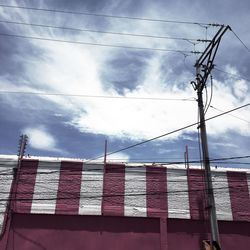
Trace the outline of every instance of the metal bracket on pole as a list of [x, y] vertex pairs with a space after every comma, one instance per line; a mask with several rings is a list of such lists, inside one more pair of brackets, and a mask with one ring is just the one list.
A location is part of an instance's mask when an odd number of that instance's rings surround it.
[[216, 33], [214, 37], [206, 48], [205, 50], [196, 62], [194, 66], [196, 69], [196, 75], [198, 79], [199, 77], [199, 84], [196, 84], [196, 89], [200, 88], [201, 92], [205, 86], [205, 84], [210, 73], [214, 66], [214, 64], [213, 63], [222, 37], [225, 33], [227, 30], [231, 30], [231, 27], [227, 25], [228, 26], [221, 26], [217, 33]]

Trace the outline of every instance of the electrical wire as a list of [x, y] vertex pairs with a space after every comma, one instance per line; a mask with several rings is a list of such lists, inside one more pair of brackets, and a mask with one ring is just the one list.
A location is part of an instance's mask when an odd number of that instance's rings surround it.
[[242, 79], [250, 82], [250, 79], [239, 75], [237, 74], [233, 74], [223, 70], [217, 67], [214, 67], [214, 69], [218, 71], [232, 76], [233, 78], [238, 79]]
[[202, 158], [201, 147], [200, 132], [200, 119], [199, 110], [198, 108], [197, 124], [198, 122], [197, 131], [198, 142], [199, 158], [201, 170], [203, 167], [203, 163]]
[[[53, 171], [43, 173], [39, 172], [39, 174], [49, 174], [61, 172], [65, 172], [69, 173], [82, 171], [82, 166], [88, 162], [83, 162], [78, 161], [80, 162], [70, 162], [70, 165], [72, 168], [75, 167], [75, 169], [65, 170], [61, 169], [57, 170], [51, 170]], [[210, 158], [210, 162], [213, 163], [228, 163], [224, 161], [233, 160], [246, 159], [250, 158], [250, 155], [246, 155], [242, 156], [235, 156], [219, 158]], [[9, 163], [9, 160], [1, 160], [0, 163], [0, 167], [4, 167], [6, 169], [1, 172], [3, 173], [1, 174], [0, 172], [0, 176], [3, 175], [13, 175], [13, 170], [16, 168], [17, 162], [12, 164], [14, 166], [11, 168], [6, 168], [6, 163]], [[176, 165], [183, 164], [186, 162], [184, 161], [160, 161], [156, 163], [156, 166], [165, 165], [163, 166], [172, 165]], [[91, 163], [92, 166], [93, 164], [93, 168], [84, 171], [86, 172], [97, 171], [101, 171], [103, 170], [101, 166], [99, 161], [99, 163]], [[109, 165], [109, 169], [112, 170], [116, 170], [118, 169], [118, 165], [124, 167], [125, 167], [125, 165], [121, 163], [109, 163], [108, 161], [107, 165]], [[143, 163], [140, 163], [135, 166], [131, 166], [127, 165], [125, 169], [130, 169], [136, 172], [141, 170], [134, 168], [138, 167], [142, 167], [141, 166], [145, 167], [145, 162], [141, 162]], [[43, 164], [47, 163], [49, 168], [56, 168], [53, 164], [51, 165], [48, 164], [55, 163], [50, 161], [42, 160]], [[189, 163], [196, 164], [198, 164], [202, 162], [202, 160], [190, 160]], [[31, 175], [36, 174], [38, 173], [36, 172], [30, 172], [30, 170], [26, 173], [24, 169], [25, 174]], [[95, 169], [94, 165], [100, 165], [100, 167]], [[11, 173], [7, 174], [5, 172], [5, 171], [9, 171]], [[55, 162], [59, 164], [62, 162], [62, 161], [58, 162]], [[24, 161], [28, 159], [23, 159]], [[239, 162], [238, 162], [240, 164], [244, 164]], [[148, 162], [151, 163], [152, 165], [152, 162]], [[36, 161], [38, 160], [33, 160]], [[237, 163], [236, 161], [235, 164]]]
[[[249, 124], [250, 124], [250, 121], [247, 120], [237, 116], [231, 114], [227, 114], [235, 118], [245, 122]], [[210, 107], [220, 112], [224, 112], [224, 111], [215, 107], [211, 105], [210, 106]]]
[[[18, 161], [16, 160], [13, 161], [13, 160], [9, 158], [7, 159], [0, 158], [0, 167], [5, 166], [6, 168], [6, 170], [2, 170], [5, 171], [9, 171], [9, 169], [7, 169], [10, 166], [16, 166]], [[218, 158], [211, 158], [210, 161], [219, 160], [223, 161], [226, 160], [243, 159], [250, 158], [250, 155], [244, 155], [242, 156], [234, 156]], [[41, 162], [51, 164], [50, 167], [58, 164], [64, 161], [64, 158], [59, 158], [59, 160], [47, 160], [41, 159], [38, 161], [43, 161]], [[76, 160], [78, 161], [68, 158], [65, 160], [66, 162], [70, 162], [70, 165], [74, 166], [78, 166], [80, 162], [81, 163], [85, 164], [86, 163], [84, 160], [80, 159]], [[172, 159], [176, 160], [183, 159], [183, 157], [173, 157], [175, 158], [167, 157], [160, 157], [162, 158], [156, 157], [158, 158], [146, 158], [147, 159], [153, 160], [160, 159]], [[37, 162], [38, 160], [39, 159], [31, 158], [22, 158], [22, 161], [32, 161]], [[185, 161], [166, 161], [166, 163], [185, 163]], [[190, 161], [192, 163], [199, 163], [199, 159], [192, 159], [194, 160]], [[139, 160], [141, 161], [145, 159], [145, 158], [132, 158], [134, 160]], [[91, 163], [91, 165], [98, 165], [101, 163], [99, 162], [95, 163]], [[124, 158], [120, 158], [117, 160], [127, 160]], [[8, 164], [11, 162], [13, 164]], [[153, 162], [151, 161], [150, 161], [151, 163]], [[112, 159], [115, 160], [117, 159]], [[70, 160], [74, 160], [72, 161], [71, 161]], [[126, 166], [129, 167], [131, 166]]]
[[157, 22], [168, 23], [181, 24], [194, 25], [213, 26], [223, 26], [220, 24], [212, 23], [192, 22], [187, 21], [169, 20], [159, 19], [147, 18], [137, 17], [123, 16], [104, 14], [95, 13], [83, 12], [69, 11], [65, 10], [51, 9], [44, 8], [30, 7], [15, 5], [0, 4], [0, 7], [10, 8], [17, 9], [22, 9], [39, 11], [48, 12], [60, 13], [67, 14], [81, 15], [90, 16], [100, 17], [109, 18], [122, 19], [135, 20], [142, 21]]
[[210, 75], [210, 81], [211, 87], [210, 94], [210, 98], [206, 108], [204, 114], [206, 114], [208, 110], [211, 105], [212, 100], [213, 96], [213, 78], [211, 74]]
[[[203, 109], [206, 110], [208, 101], [208, 94], [207, 85], [206, 84], [204, 85], [205, 91], [205, 103]], [[205, 115], [205, 112], [204, 113]]]
[[187, 53], [192, 54], [201, 54], [201, 52], [197, 51], [176, 50], [174, 49], [157, 48], [147, 47], [139, 47], [120, 45], [115, 45], [100, 43], [95, 43], [79, 41], [75, 41], [59, 39], [45, 38], [46, 37], [27, 36], [15, 34], [1, 33], [0, 32], [0, 36], [7, 37], [13, 37], [27, 39], [31, 39], [43, 41], [54, 42], [64, 43], [75, 44], [92, 46], [107, 47], [117, 48], [122, 49], [126, 49], [145, 50], [163, 52], [174, 52], [183, 54]]
[[140, 34], [126, 33], [107, 31], [98, 30], [86, 29], [82, 29], [70, 27], [55, 26], [49, 25], [39, 24], [20, 22], [4, 20], [0, 20], [0, 24], [1, 23], [13, 24], [30, 26], [46, 28], [60, 29], [73, 31], [84, 32], [98, 33], [115, 35], [126, 36], [138, 37], [151, 38], [161, 39], [174, 40], [189, 41], [206, 42], [210, 40], [197, 39], [193, 38], [171, 37], [169, 36], [160, 36], [152, 35]]
[[234, 30], [231, 29], [232, 32], [235, 36], [241, 43], [246, 49], [250, 54], [250, 49], [248, 47], [242, 40], [234, 31]]
[[103, 96], [79, 94], [75, 94], [57, 93], [51, 93], [33, 92], [14, 91], [10, 91], [0, 90], [0, 94], [16, 94], [35, 95], [56, 96], [65, 96], [74, 97], [91, 98], [95, 98], [112, 99], [116, 99], [135, 100], [147, 100], [154, 101], [152, 100], [161, 101], [195, 101], [195, 98], [192, 97], [188, 98], [179, 98], [181, 99], [175, 98], [163, 98], [145, 97], [139, 97], [121, 96]]
[[[127, 193], [126, 196], [123, 192], [121, 193], [110, 194], [90, 195], [83, 195], [84, 193], [79, 194], [79, 192], [73, 193], [70, 191], [65, 192], [57, 190], [62, 194], [66, 196], [62, 197], [58, 197], [58, 195], [56, 198], [52, 197], [38, 198], [19, 197], [15, 199], [13, 198], [0, 199], [0, 201], [10, 201], [8, 200], [17, 201], [32, 201], [53, 200], [60, 200], [79, 199], [83, 198], [88, 199], [104, 198], [119, 197], [129, 197], [134, 196], [132, 197], [143, 196], [150, 196], [168, 194], [190, 193], [208, 191], [208, 189], [204, 187], [203, 189], [203, 182], [200, 183], [201, 188], [191, 189], [176, 190], [166, 191], [143, 192]], [[217, 191], [221, 191], [228, 190], [228, 185], [223, 186], [225, 187], [214, 187], [213, 190]], [[16, 195], [19, 196], [32, 195], [35, 193], [31, 192], [17, 192]], [[238, 185], [234, 185], [234, 188], [240, 188], [245, 185], [239, 181]], [[47, 186], [43, 185], [40, 185], [40, 188], [43, 188], [47, 190]], [[24, 182], [21, 184], [29, 184], [29, 182]], [[158, 179], [153, 180], [158, 182]], [[40, 194], [44, 194], [43, 192]], [[54, 191], [53, 193], [50, 194], [54, 194]]]
[[[179, 128], [169, 132], [152, 138], [135, 144], [125, 147], [121, 149], [110, 152], [106, 154], [106, 156], [118, 153], [119, 152], [127, 150], [143, 144], [159, 139], [166, 136], [170, 135], [194, 126], [198, 124], [200, 124], [196, 122], [191, 124], [190, 124], [186, 126]], [[205, 121], [208, 121], [224, 115], [232, 112], [246, 107], [250, 105], [250, 103], [248, 103], [246, 104], [233, 109], [227, 111], [217, 115], [213, 116], [209, 118], [205, 119]], [[102, 158], [105, 156], [103, 155], [96, 157], [87, 161], [87, 162], [92, 161], [97, 159]]]

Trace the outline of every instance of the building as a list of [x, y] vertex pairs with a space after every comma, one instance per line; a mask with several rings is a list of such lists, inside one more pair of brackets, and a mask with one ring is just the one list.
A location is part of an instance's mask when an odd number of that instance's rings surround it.
[[[150, 250], [189, 250], [201, 249], [202, 241], [210, 238], [209, 233], [210, 229], [205, 196], [206, 194], [204, 178], [204, 171], [195, 167], [188, 168], [180, 167], [134, 164], [106, 163], [95, 162], [69, 161], [51, 158], [29, 159], [23, 159], [17, 171], [17, 161], [13, 158], [0, 158], [1, 167], [0, 176], [0, 229], [1, 233], [0, 244], [0, 249], [34, 250], [38, 249], [69, 250], [87, 249], [94, 250], [106, 249], [111, 250], [133, 250], [137, 249]], [[212, 169], [212, 177], [221, 242], [223, 250], [247, 249], [250, 244], [250, 171], [239, 169], [219, 169]]]

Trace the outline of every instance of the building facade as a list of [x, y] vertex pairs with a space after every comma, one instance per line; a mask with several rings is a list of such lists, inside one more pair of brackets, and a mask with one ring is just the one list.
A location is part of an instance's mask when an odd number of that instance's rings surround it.
[[[0, 198], [0, 249], [9, 250], [13, 249], [24, 250], [49, 249], [72, 250], [85, 249], [96, 250], [105, 249], [133, 250], [137, 249], [172, 250], [187, 250], [201, 249], [202, 240], [210, 239], [210, 227], [208, 217], [208, 207], [206, 203], [206, 193], [204, 171], [194, 167], [190, 168], [152, 165], [110, 163], [104, 164], [99, 162], [91, 163], [79, 161], [69, 161], [57, 159], [23, 159], [18, 167], [16, 160], [11, 158], [2, 158], [1, 163], [0, 183], [1, 187]], [[222, 249], [231, 250], [240, 250], [250, 246], [250, 201], [249, 197], [250, 183], [250, 172], [242, 169], [213, 169], [212, 177]]]

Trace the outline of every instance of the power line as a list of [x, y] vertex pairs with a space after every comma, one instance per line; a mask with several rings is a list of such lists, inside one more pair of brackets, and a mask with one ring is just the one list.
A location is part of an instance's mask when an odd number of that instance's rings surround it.
[[247, 156], [237, 156], [231, 157], [217, 158], [212, 159], [209, 161], [219, 161], [230, 160], [234, 159], [232, 160], [239, 159], [243, 159], [250, 158], [250, 155], [245, 155]]
[[250, 82], [250, 79], [239, 75], [238, 74], [234, 74], [223, 70], [218, 68], [218, 67], [215, 66], [214, 69], [218, 71], [232, 76], [233, 78], [238, 79], [242, 79]]
[[[239, 117], [232, 114], [228, 114], [231, 116], [245, 122], [249, 124], [250, 124], [250, 121], [244, 119]], [[210, 107], [220, 112], [224, 112], [224, 111], [215, 107], [211, 105], [210, 106]]]
[[127, 49], [146, 50], [164, 52], [174, 52], [184, 54], [188, 54], [186, 53], [193, 54], [199, 54], [202, 52], [196, 51], [177, 50], [171, 49], [158, 48], [144, 47], [139, 47], [120, 45], [115, 45], [99, 43], [95, 43], [79, 41], [74, 41], [58, 39], [46, 38], [42, 37], [28, 36], [20, 35], [16, 34], [0, 33], [0, 36], [11, 37], [21, 38], [28, 39], [40, 40], [44, 41], [57, 42], [64, 43], [77, 44], [94, 46], [107, 47], [118, 48]]
[[[207, 108], [205, 105], [206, 109], [205, 107], [205, 110], [204, 114], [206, 114], [208, 110], [211, 105], [212, 100], [213, 96], [213, 77], [210, 73], [210, 84], [211, 88], [210, 93], [210, 97], [209, 101], [207, 105]], [[207, 92], [207, 88], [205, 85], [206, 90]]]
[[[237, 164], [250, 164], [250, 163], [246, 162], [236, 162], [238, 161], [232, 162], [228, 162], [228, 160], [233, 160], [246, 159], [250, 158], [250, 155], [245, 155], [243, 156], [236, 156], [217, 158], [212, 158], [209, 160], [213, 163]], [[6, 168], [4, 170], [0, 171], [0, 175], [13, 175], [13, 169], [16, 168], [16, 164], [12, 163], [13, 167], [7, 169], [6, 167], [11, 165], [5, 165], [11, 161], [7, 159], [5, 160], [1, 160], [0, 163], [0, 167]], [[156, 166], [161, 165], [172, 165], [183, 164], [186, 162], [182, 161], [154, 161], [156, 165]], [[123, 165], [127, 168], [133, 169], [133, 171], [134, 171], [136, 167], [147, 166], [149, 165], [144, 165], [148, 163], [154, 164], [153, 163], [152, 161], [148, 162], [143, 161], [143, 159], [135, 159], [137, 160], [141, 160], [138, 165], [131, 165], [133, 166], [127, 165]], [[24, 172], [24, 174], [32, 175], [37, 174], [52, 174], [58, 172], [69, 172], [69, 170], [64, 170], [66, 171], [59, 169], [61, 170], [51, 170], [50, 172], [42, 173], [35, 173], [27, 172], [29, 173]], [[96, 171], [101, 171], [102, 173], [102, 168], [96, 168], [92, 168], [87, 170], [87, 172]], [[70, 162], [71, 166], [79, 166], [80, 161], [79, 159], [79, 162]], [[190, 160], [189, 163], [200, 163], [200, 160]], [[46, 160], [42, 160], [43, 163], [51, 163], [51, 161]], [[78, 171], [80, 171], [76, 169], [72, 169], [71, 168], [70, 173]], [[114, 165], [117, 163], [108, 162], [108, 164]], [[84, 162], [85, 161], [81, 161], [82, 164], [88, 163], [88, 161]], [[114, 166], [114, 169], [117, 169], [117, 166]], [[94, 165], [97, 164], [101, 164], [99, 163], [94, 163]], [[31, 160], [35, 160], [37, 159], [33, 159]], [[118, 160], [122, 160], [124, 159], [120, 159]], [[138, 162], [133, 162], [136, 163]], [[111, 169], [113, 168], [108, 168]]]
[[243, 42], [237, 34], [231, 29], [231, 30], [235, 36], [241, 43], [246, 49], [249, 53], [250, 51], [250, 50], [247, 45]]
[[[249, 159], [250, 155], [244, 155], [242, 156], [235, 156], [216, 158], [212, 158], [211, 157], [210, 162], [215, 163], [224, 163], [228, 164], [232, 162], [226, 162], [229, 160], [236, 160]], [[172, 165], [183, 164], [186, 162], [184, 161], [153, 161], [158, 165]], [[14, 167], [0, 171], [1, 175], [13, 175], [13, 174], [12, 170], [17, 167], [16, 166], [16, 162], [12, 162], [14, 163], [12, 164]], [[138, 167], [145, 166], [144, 163], [153, 163], [152, 161], [148, 162], [144, 162], [142, 158], [141, 159], [137, 158], [136, 160], [141, 160], [138, 165], [134, 166], [125, 165], [126, 167], [134, 170], [135, 167]], [[49, 172], [43, 173], [24, 173], [29, 175], [38, 174], [52, 174], [58, 172], [69, 172], [69, 170], [65, 170], [58, 169], [60, 170], [53, 170]], [[0, 167], [6, 167], [6, 163], [8, 163], [11, 161], [7, 159], [5, 160], [1, 160], [0, 163]], [[99, 168], [98, 169], [93, 167], [93, 168], [87, 170], [87, 172], [96, 171], [103, 171], [101, 170], [103, 169]], [[201, 160], [190, 160], [189, 163], [197, 164], [201, 162]], [[71, 166], [79, 166], [79, 162], [70, 162]], [[236, 161], [232, 163], [235, 164], [250, 164], [246, 162], [238, 162]], [[42, 160], [43, 163], [51, 163], [51, 161], [46, 160]], [[77, 169], [72, 169], [71, 168], [70, 173], [78, 171]], [[86, 162], [82, 161], [82, 165], [88, 162], [87, 160]], [[116, 163], [112, 163], [108, 162], [108, 164], [114, 164]], [[113, 169], [117, 169], [116, 165]], [[125, 159], [118, 159], [120, 160], [127, 160]], [[156, 159], [160, 159], [158, 158], [153, 158]], [[179, 159], [181, 158], [176, 158]], [[99, 164], [101, 163], [96, 163]], [[111, 169], [113, 168], [108, 168]]]
[[[179, 167], [178, 165], [184, 165], [185, 161], [168, 162], [170, 161], [155, 161], [154, 163], [145, 161], [144, 162], [142, 158], [142, 161], [138, 162], [132, 162], [137, 165], [129, 166], [124, 165], [126, 168], [132, 170], [133, 173], [138, 172], [136, 173], [141, 173], [141, 171], [135, 168], [137, 168], [151, 166], [168, 166], [175, 165]], [[230, 160], [249, 159], [250, 157], [250, 156], [245, 156], [241, 157], [233, 157], [223, 158], [211, 159], [211, 163], [215, 164], [242, 165], [250, 165], [250, 162], [246, 162], [240, 161], [242, 162], [234, 161], [227, 161]], [[79, 169], [64, 170], [58, 169], [60, 170], [52, 170], [45, 172], [34, 172], [22, 173], [30, 176], [35, 175], [48, 175], [56, 173], [66, 173], [69, 175], [79, 175]], [[13, 176], [13, 171], [15, 167], [12, 168], [7, 170], [6, 169], [1, 171], [0, 172], [0, 176]], [[104, 169], [98, 168], [98, 169], [93, 167], [93, 168], [83, 171], [86, 172], [98, 172], [102, 173]], [[202, 162], [199, 160], [192, 160], [188, 162], [191, 164], [199, 164]], [[118, 163], [116, 162], [111, 162], [107, 161], [107, 164], [114, 165]], [[114, 168], [110, 167], [109, 166], [109, 170], [116, 170], [118, 166], [114, 166]], [[92, 179], [88, 181], [99, 180], [97, 179]], [[4, 163], [0, 167], [5, 167]], [[178, 175], [181, 176], [187, 176], [184, 174], [182, 175]], [[118, 159], [121, 160], [127, 160], [125, 159]], [[152, 164], [150, 165], [144, 165], [146, 164]], [[185, 169], [183, 168], [182, 170], [186, 170], [186, 167]], [[151, 171], [147, 171], [148, 174]], [[177, 169], [181, 170], [181, 168]], [[77, 172], [76, 174], [74, 173]]]
[[166, 36], [160, 36], [152, 35], [140, 34], [126, 33], [107, 31], [98, 30], [86, 29], [82, 29], [70, 27], [54, 26], [50, 25], [38, 24], [21, 22], [2, 20], [0, 20], [0, 23], [4, 23], [13, 24], [30, 26], [46, 28], [60, 29], [67, 30], [82, 32], [101, 33], [105, 34], [118, 35], [124, 36], [141, 37], [151, 38], [162, 39], [177, 40], [188, 41], [205, 42], [209, 42], [210, 40], [199, 39], [191, 38], [174, 37]]
[[[78, 199], [82, 198], [91, 199], [99, 198], [114, 197], [137, 196], [146, 195], [151, 195], [149, 196], [167, 194], [189, 193], [201, 191], [208, 190], [207, 188], [200, 187], [195, 189], [190, 190], [190, 189], [177, 190], [165, 191], [143, 192], [127, 193], [128, 194], [120, 193], [110, 194], [90, 195], [88, 192], [88, 195], [80, 194], [73, 193], [69, 191], [64, 192], [60, 191], [59, 194], [64, 195], [64, 197], [54, 197], [28, 198], [23, 197], [13, 198], [0, 199], [0, 201], [7, 201], [11, 200], [16, 201], [21, 201], [52, 200], [59, 200]], [[219, 191], [224, 192], [228, 189], [228, 185], [224, 185], [226, 186], [219, 187], [215, 187], [212, 189]], [[33, 192], [20, 192], [16, 191], [18, 192], [13, 192], [11, 193], [20, 196], [24, 196], [29, 194], [33, 194]], [[240, 183], [239, 184], [234, 186], [236, 188], [240, 188], [245, 185]], [[33, 183], [29, 182], [23, 180], [21, 183], [29, 184]], [[48, 189], [48, 187], [43, 185], [39, 185], [41, 188]], [[49, 195], [55, 193], [46, 193]], [[41, 192], [41, 194], [44, 194], [45, 192]], [[158, 179], [157, 182], [159, 181]]]
[[185, 21], [171, 20], [159, 19], [147, 18], [137, 17], [123, 16], [104, 14], [95, 13], [83, 12], [70, 11], [64, 10], [52, 9], [42, 8], [32, 7], [20, 6], [12, 5], [0, 4], [1, 7], [17, 9], [22, 9], [39, 11], [48, 12], [60, 13], [67, 14], [81, 15], [92, 16], [108, 18], [124, 19], [133, 20], [143, 21], [156, 22], [168, 23], [181, 24], [193, 25], [208, 26], [213, 26], [217, 27], [218, 26], [223, 26], [220, 24], [213, 23], [193, 22]]
[[87, 95], [75, 94], [57, 93], [49, 93], [35, 92], [31, 92], [13, 91], [1, 91], [0, 89], [0, 94], [16, 94], [35, 95], [56, 96], [64, 96], [75, 97], [90, 98], [94, 98], [113, 99], [119, 99], [138, 100], [147, 100], [166, 101], [196, 101], [196, 99], [191, 97], [189, 98], [184, 98], [180, 99], [176, 98], [163, 98], [145, 97], [138, 97], [120, 96], [105, 96], [99, 95], [101, 96], [95, 95]]
[[[153, 141], [158, 139], [175, 133], [181, 131], [199, 124], [199, 122], [195, 122], [195, 123], [190, 124], [186, 126], [179, 128], [167, 133], [160, 135], [144, 141], [134, 144], [118, 150], [114, 151], [111, 152], [106, 154], [107, 156], [110, 155], [123, 151], [127, 150], [140, 145]], [[250, 105], [250, 103], [248, 103], [246, 104], [233, 109], [227, 111], [217, 115], [213, 116], [209, 118], [205, 119], [205, 121], [208, 121], [213, 119], [224, 115], [232, 112], [246, 107]], [[87, 162], [91, 161], [104, 157], [102, 154], [101, 156], [88, 160]]]
[[[154, 157], [150, 158], [131, 158], [131, 160], [133, 160], [142, 161], [146, 159], [148, 160], [152, 160], [148, 163], [154, 163], [152, 162], [160, 163], [162, 162], [160, 161], [156, 161], [154, 160], [161, 159], [166, 159], [179, 160], [184, 158], [182, 157], [173, 157], [175, 158], [167, 157]], [[236, 156], [224, 157], [216, 158], [212, 158], [209, 160], [213, 162], [216, 161], [224, 161], [228, 160], [245, 159], [250, 158], [250, 155], [244, 155], [242, 156]], [[6, 164], [11, 162], [13, 164], [7, 166], [16, 166], [17, 162], [17, 160], [15, 161], [13, 161], [9, 159], [0, 159], [0, 167], [6, 166], [7, 165]], [[166, 161], [161, 163], [173, 164], [180, 163], [183, 163], [184, 165], [185, 161]], [[79, 159], [79, 161], [74, 161], [70, 162], [71, 165], [76, 166], [81, 162], [84, 164], [85, 162]], [[201, 160], [199, 159], [194, 159], [189, 161], [191, 163], [200, 163]], [[44, 163], [54, 163], [54, 161], [44, 160], [40, 160]], [[120, 159], [115, 158], [113, 159], [107, 159], [110, 160], [126, 160], [126, 158], [118, 158]], [[36, 160], [38, 159], [28, 158], [23, 158], [23, 160]], [[2, 172], [7, 171], [11, 171], [8, 169], [4, 169], [6, 170], [2, 170]], [[135, 166], [125, 166], [133, 168]], [[66, 160], [69, 161], [69, 159]], [[96, 163], [99, 164], [101, 163]]]

